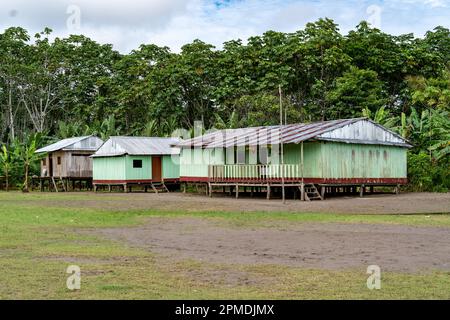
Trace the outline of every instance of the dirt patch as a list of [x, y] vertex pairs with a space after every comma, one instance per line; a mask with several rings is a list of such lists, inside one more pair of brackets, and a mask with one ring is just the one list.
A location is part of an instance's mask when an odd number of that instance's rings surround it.
[[350, 224], [336, 223], [294, 223], [282, 228], [232, 228], [218, 226], [214, 220], [195, 218], [154, 218], [141, 227], [101, 229], [94, 231], [110, 239], [122, 241], [175, 260], [191, 259], [214, 263], [239, 264], [267, 264], [335, 270], [357, 268], [365, 268], [372, 264], [378, 265], [385, 271], [415, 272], [425, 270], [450, 270], [450, 228], [413, 227], [393, 225]]
[[46, 256], [42, 256], [36, 257], [36, 260], [51, 261], [63, 262], [67, 264], [87, 265], [94, 264], [96, 265], [101, 264], [112, 264], [119, 263], [123, 265], [126, 264], [132, 264], [136, 259], [132, 257], [116, 257], [100, 258], [89, 256], [57, 256], [50, 255]]
[[[408, 193], [397, 195], [369, 195], [363, 198], [355, 197], [346, 197], [332, 198], [322, 201], [303, 202], [289, 199], [284, 205], [280, 200], [268, 200], [261, 198], [242, 197], [238, 198], [215, 195], [212, 199], [204, 195], [175, 193], [163, 194], [154, 194], [134, 193], [130, 194], [82, 193], [72, 193], [73, 200], [58, 199], [58, 194], [54, 199], [30, 200], [26, 202], [42, 206], [82, 208], [90, 208], [119, 211], [152, 209], [157, 210], [194, 212], [204, 211], [243, 212], [320, 212], [335, 213], [388, 214], [429, 213], [450, 213], [450, 193], [443, 194], [433, 193]], [[76, 199], [78, 195], [81, 199]]]

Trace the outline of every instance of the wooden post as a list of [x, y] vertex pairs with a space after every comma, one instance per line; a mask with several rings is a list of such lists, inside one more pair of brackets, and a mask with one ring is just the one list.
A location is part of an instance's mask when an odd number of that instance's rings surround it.
[[321, 186], [321, 194], [322, 200], [326, 200], [325, 199], [326, 188], [323, 186]]
[[213, 192], [212, 187], [211, 183], [208, 183], [209, 195], [209, 197], [212, 197], [212, 190]]
[[362, 198], [364, 195], [365, 186], [363, 183], [360, 187], [360, 197]]
[[282, 200], [284, 204], [285, 202], [285, 187], [284, 160], [284, 155], [283, 134], [283, 117], [282, 96], [282, 92], [281, 85], [279, 85], [279, 89], [280, 117], [280, 131], [279, 136], [280, 134], [281, 154], [281, 170], [282, 190]]
[[395, 194], [397, 194], [397, 196], [400, 192], [400, 186], [398, 183], [395, 188]]
[[237, 183], [236, 188], [236, 200], [239, 196], [239, 186]]
[[267, 186], [267, 199], [270, 200], [271, 192], [271, 188], [269, 183]]
[[305, 201], [305, 184], [303, 183], [301, 183], [300, 190], [300, 199], [301, 201]]
[[187, 185], [187, 183], [183, 183], [183, 193], [186, 193]]

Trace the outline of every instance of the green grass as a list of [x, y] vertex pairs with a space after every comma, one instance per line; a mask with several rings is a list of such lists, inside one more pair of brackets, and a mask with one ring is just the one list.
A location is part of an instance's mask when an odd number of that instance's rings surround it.
[[[366, 270], [329, 271], [325, 270], [312, 270], [281, 266], [216, 264], [187, 260], [175, 262], [154, 255], [138, 248], [132, 248], [123, 243], [110, 241], [81, 230], [88, 229], [138, 225], [147, 217], [168, 216], [175, 218], [181, 216], [192, 216], [213, 219], [216, 223], [233, 227], [267, 227], [292, 221], [325, 223], [329, 222], [401, 224], [423, 226], [439, 226], [450, 227], [450, 215], [414, 215], [396, 216], [310, 214], [270, 213], [195, 213], [143, 211], [119, 212], [86, 208], [70, 208], [44, 205], [46, 201], [91, 199], [90, 195], [69, 195], [0, 193], [0, 299], [248, 299], [367, 299], [401, 298], [408, 299], [427, 298], [450, 299], [450, 273], [436, 272], [423, 274], [383, 273], [382, 290], [369, 291], [366, 287]], [[72, 264], [80, 265], [82, 272], [82, 290], [73, 292], [66, 289], [66, 268]]]

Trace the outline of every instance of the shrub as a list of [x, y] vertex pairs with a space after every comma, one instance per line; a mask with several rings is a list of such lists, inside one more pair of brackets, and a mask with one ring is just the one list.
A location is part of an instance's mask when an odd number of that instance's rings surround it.
[[408, 155], [408, 175], [409, 183], [408, 188], [413, 191], [423, 191], [446, 192], [450, 189], [450, 176], [449, 163], [448, 159], [444, 159], [441, 161], [430, 161], [430, 155], [424, 152], [416, 154], [410, 152]]

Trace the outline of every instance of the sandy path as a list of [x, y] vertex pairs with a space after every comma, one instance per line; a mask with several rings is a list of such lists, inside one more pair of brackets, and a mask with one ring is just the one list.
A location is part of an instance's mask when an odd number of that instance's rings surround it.
[[450, 270], [450, 228], [415, 227], [392, 225], [349, 224], [333, 223], [291, 223], [285, 226], [269, 228], [240, 228], [222, 227], [214, 220], [187, 218], [153, 218], [141, 227], [102, 229], [93, 231], [108, 238], [125, 242], [174, 259], [192, 259], [211, 262], [239, 264], [278, 264], [297, 267], [331, 269], [365, 268], [372, 264], [379, 265], [384, 271], [399, 271], [414, 272], [424, 270]]
[[[412, 213], [450, 213], [450, 193], [441, 194], [435, 193], [406, 193], [398, 195], [370, 195], [363, 198], [355, 197], [342, 197], [332, 198], [322, 201], [303, 202], [289, 199], [285, 205], [279, 199], [267, 200], [263, 198], [256, 198], [242, 197], [238, 199], [231, 197], [216, 195], [212, 198], [198, 194], [184, 194], [176, 192], [167, 194], [133, 193], [129, 194], [117, 193], [71, 193], [70, 196], [76, 198], [71, 200], [57, 199], [58, 195], [53, 193], [54, 198], [32, 201], [41, 206], [96, 208], [110, 210], [135, 210], [150, 209], [193, 212], [191, 211], [208, 211], [249, 212], [253, 211], [276, 212], [315, 212], [372, 214], [383, 213], [391, 214]], [[60, 197], [64, 197], [63, 192]]]

